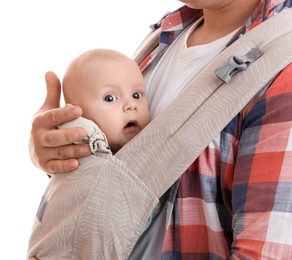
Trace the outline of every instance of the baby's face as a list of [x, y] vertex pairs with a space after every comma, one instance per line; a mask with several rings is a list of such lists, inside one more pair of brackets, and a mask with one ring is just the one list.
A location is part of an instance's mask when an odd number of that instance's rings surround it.
[[108, 61], [101, 64], [95, 65], [90, 74], [85, 80], [86, 81], [84, 91], [83, 91], [80, 105], [83, 109], [83, 116], [94, 121], [101, 129], [107, 137], [112, 150], [115, 152], [140, 132], [149, 122], [149, 114], [144, 82], [143, 78], [137, 65], [133, 60], [127, 61]]

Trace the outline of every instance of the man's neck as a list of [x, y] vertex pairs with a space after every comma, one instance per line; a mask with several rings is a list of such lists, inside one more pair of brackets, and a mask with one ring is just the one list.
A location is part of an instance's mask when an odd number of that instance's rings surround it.
[[205, 44], [212, 42], [225, 36], [244, 25], [251, 14], [259, 2], [261, 0], [247, 0], [243, 1], [241, 0], [239, 1], [235, 1], [230, 4], [218, 9], [207, 9], [203, 10], [204, 18], [203, 22], [191, 33], [188, 39], [187, 43], [188, 47]]

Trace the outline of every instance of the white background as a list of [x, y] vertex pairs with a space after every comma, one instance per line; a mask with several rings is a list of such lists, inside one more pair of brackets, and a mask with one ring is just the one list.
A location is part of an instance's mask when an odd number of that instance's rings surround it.
[[32, 117], [44, 100], [46, 88], [45, 89], [44, 75], [47, 70], [54, 70], [61, 78], [67, 65], [75, 56], [88, 49], [100, 47], [116, 49], [130, 56], [149, 30], [149, 25], [156, 22], [165, 12], [173, 10], [182, 4], [175, 0], [122, 0], [101, 1], [85, 0], [10, 0], [0, 2], [0, 85], [1, 91], [0, 98], [1, 124], [0, 128], [1, 141], [0, 160], [1, 164], [0, 187], [0, 259], [22, 260], [26, 258], [27, 244], [33, 220], [42, 195], [48, 181], [48, 177], [31, 163], [28, 152], [28, 139]]

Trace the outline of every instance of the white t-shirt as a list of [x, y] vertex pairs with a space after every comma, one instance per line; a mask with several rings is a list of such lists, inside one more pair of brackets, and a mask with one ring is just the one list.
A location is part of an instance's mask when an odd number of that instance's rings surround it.
[[168, 49], [160, 60], [156, 65], [154, 69], [150, 69], [145, 76], [146, 84], [146, 88], [150, 109], [150, 114], [152, 119], [158, 115], [162, 111], [174, 100], [185, 86], [187, 86], [190, 81], [195, 78], [204, 67], [225, 48], [226, 44], [234, 34], [233, 32], [222, 38], [208, 44], [194, 46], [187, 48], [187, 41], [188, 37], [195, 28], [201, 21], [201, 19], [183, 32]]

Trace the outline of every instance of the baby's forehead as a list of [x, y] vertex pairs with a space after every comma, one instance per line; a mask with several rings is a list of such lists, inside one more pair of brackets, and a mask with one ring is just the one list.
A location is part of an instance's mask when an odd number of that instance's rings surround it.
[[109, 49], [93, 49], [95, 50], [91, 50], [84, 53], [79, 56], [80, 59], [89, 60], [93, 60], [105, 62], [118, 61], [124, 62], [123, 61], [127, 62], [128, 61], [134, 61], [131, 58], [117, 51]]
[[132, 71], [137, 70], [137, 72], [141, 72], [140, 71], [138, 64], [134, 61], [129, 58], [123, 57], [115, 57], [111, 58], [107, 57], [106, 58], [102, 57], [89, 57], [91, 58], [83, 59], [79, 62], [78, 63], [76, 67], [81, 70], [83, 69], [81, 68], [92, 68], [96, 67], [100, 70], [104, 69], [102, 68], [109, 69], [111, 68], [116, 69], [112, 72], [116, 72], [116, 70], [123, 71], [125, 72], [129, 70]]

